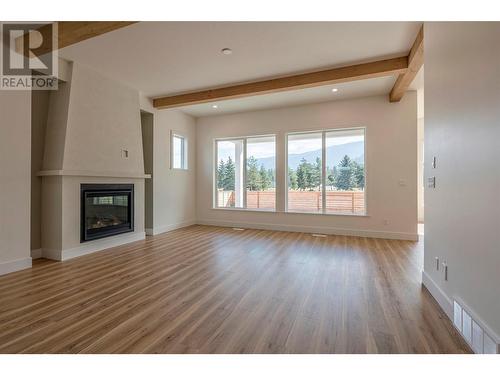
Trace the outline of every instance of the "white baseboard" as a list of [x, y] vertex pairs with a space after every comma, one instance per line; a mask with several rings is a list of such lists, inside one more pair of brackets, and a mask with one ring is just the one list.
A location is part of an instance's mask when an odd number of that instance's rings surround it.
[[40, 257], [48, 259], [61, 261], [62, 260], [62, 256], [61, 251], [56, 249], [42, 248], [42, 256]]
[[[151, 229], [151, 228], [146, 229], [146, 234], [151, 235], [156, 235], [185, 227], [197, 224], [196, 220], [189, 220], [182, 222], [168, 225], [160, 226], [155, 227]], [[152, 234], [148, 234], [148, 231], [150, 233]]]
[[342, 228], [311, 226], [303, 226], [284, 224], [266, 224], [251, 222], [240, 222], [216, 220], [199, 220], [197, 223], [201, 225], [207, 225], [229, 227], [238, 227], [245, 228], [293, 232], [316, 233], [334, 235], [341, 235], [376, 238], [391, 239], [418, 241], [418, 233], [391, 232], [362, 230], [357, 230]]
[[[453, 299], [450, 299], [445, 293], [432, 279], [423, 269], [422, 274], [422, 283], [427, 289], [449, 318], [452, 325], [456, 328], [453, 322], [454, 319], [453, 314]], [[493, 340], [494, 340], [497, 346], [497, 353], [499, 345], [500, 339], [499, 335], [495, 332], [471, 309], [466, 305], [462, 299], [458, 297], [453, 297], [467, 312], [476, 323], [480, 325], [484, 332]], [[466, 340], [464, 340], [469, 346], [471, 350], [475, 351]], [[461, 335], [463, 334], [457, 329], [458, 333]]]
[[45, 258], [62, 261], [85, 255], [104, 250], [114, 247], [137, 241], [145, 239], [145, 232], [134, 232], [132, 233], [124, 234], [119, 236], [111, 237], [85, 243], [77, 247], [60, 251], [52, 249], [42, 249], [42, 256]]
[[435, 282], [431, 278], [423, 269], [422, 271], [422, 282], [423, 284], [438, 303], [451, 321], [453, 322], [453, 302]]
[[31, 250], [31, 258], [34, 259], [38, 259], [42, 257], [42, 250], [40, 247], [39, 249], [35, 249]]
[[4, 275], [10, 273], [33, 267], [32, 266], [32, 259], [33, 258], [29, 257], [28, 258], [24, 258], [6, 262], [2, 263], [0, 263], [0, 275]]

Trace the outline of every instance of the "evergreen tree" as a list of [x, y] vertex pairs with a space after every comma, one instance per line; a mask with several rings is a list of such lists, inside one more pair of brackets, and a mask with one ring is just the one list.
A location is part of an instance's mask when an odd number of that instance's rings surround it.
[[316, 175], [316, 170], [314, 166], [310, 163], [309, 164], [308, 162], [304, 164], [306, 187], [309, 191], [313, 191], [318, 185], [317, 186]]
[[263, 165], [261, 165], [259, 173], [260, 176], [261, 190], [268, 190], [271, 186], [271, 180], [269, 177], [268, 170], [267, 172]]
[[224, 161], [221, 159], [218, 167], [217, 174], [217, 187], [218, 189], [222, 189], [224, 186], [224, 182], [225, 172], [226, 170]]
[[321, 184], [322, 167], [322, 163], [320, 158], [318, 157], [317, 156], [315, 164], [312, 170], [311, 179], [310, 183], [311, 181], [312, 188], [319, 188]]
[[331, 187], [335, 186], [336, 176], [336, 167], [330, 168], [327, 167], [327, 177], [326, 184]]
[[298, 189], [303, 190], [304, 190], [309, 187], [308, 178], [310, 178], [309, 174], [308, 173], [308, 165], [307, 161], [303, 158], [297, 168], [297, 173], [296, 171], [297, 179], [297, 183]]
[[348, 155], [345, 155], [339, 164], [338, 171], [338, 176], [336, 180], [335, 185], [338, 190], [352, 190], [355, 185], [353, 169], [351, 160]]
[[297, 190], [298, 188], [297, 173], [291, 168], [289, 168], [288, 171], [289, 184], [289, 188], [293, 190]]
[[235, 167], [234, 163], [231, 158], [232, 157], [228, 157], [228, 159], [226, 163], [224, 177], [223, 182], [223, 186], [224, 190], [230, 191], [234, 191], [235, 187]]
[[357, 188], [362, 189], [364, 189], [365, 182], [364, 165], [358, 163], [354, 161], [353, 162], [353, 166], [354, 180]]
[[275, 173], [274, 169], [268, 169], [267, 171], [269, 182], [270, 180], [270, 186], [271, 188], [275, 188]]
[[257, 165], [258, 161], [257, 160], [254, 156], [251, 156], [247, 161], [247, 189], [253, 191], [261, 190], [262, 187], [261, 176], [258, 170]]

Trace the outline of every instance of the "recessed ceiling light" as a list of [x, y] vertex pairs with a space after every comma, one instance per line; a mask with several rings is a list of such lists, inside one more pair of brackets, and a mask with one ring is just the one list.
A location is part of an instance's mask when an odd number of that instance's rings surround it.
[[332, 92], [335, 92], [333, 93], [338, 92], [338, 88], [332, 88]]
[[227, 55], [231, 55], [233, 51], [229, 48], [223, 48], [221, 51], [222, 54]]
[[213, 105], [212, 106], [213, 109], [217, 109], [218, 107], [219, 106], [215, 104]]

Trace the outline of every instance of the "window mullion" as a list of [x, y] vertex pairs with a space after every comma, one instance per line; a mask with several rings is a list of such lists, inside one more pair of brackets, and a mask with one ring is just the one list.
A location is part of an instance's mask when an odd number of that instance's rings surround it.
[[214, 193], [214, 197], [215, 207], [219, 207], [218, 197], [219, 193], [218, 192], [219, 170], [218, 149], [218, 143], [217, 139], [214, 143], [215, 151], [214, 153], [215, 157], [215, 161], [214, 163], [215, 167], [215, 171], [214, 175], [215, 177], [213, 183], [214, 188], [215, 186]]
[[[285, 156], [285, 188], [286, 186], [285, 202], [284, 211], [288, 213], [288, 200], [290, 180], [289, 175], [289, 165], [288, 144], [288, 134], [285, 134], [285, 146], [284, 144], [285, 153], [284, 158]], [[277, 160], [277, 154], [276, 156], [276, 162]], [[276, 170], [277, 168], [277, 163], [276, 165]]]
[[247, 208], [247, 173], [246, 169], [247, 163], [247, 138], [243, 138], [243, 161], [242, 165], [243, 171], [242, 170], [243, 180], [243, 189], [242, 187], [243, 193], [243, 201], [242, 199], [243, 204], [243, 208]]
[[181, 169], [184, 169], [185, 167], [185, 138], [180, 138], [181, 140]]
[[324, 130], [322, 133], [322, 158], [321, 162], [322, 172], [321, 182], [322, 194], [322, 213], [324, 214], [326, 211], [326, 157], [326, 133]]

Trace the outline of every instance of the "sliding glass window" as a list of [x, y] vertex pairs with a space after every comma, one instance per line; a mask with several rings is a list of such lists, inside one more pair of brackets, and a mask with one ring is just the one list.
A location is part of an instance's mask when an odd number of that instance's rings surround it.
[[215, 208], [245, 208], [255, 210], [275, 210], [276, 205], [275, 180], [276, 148], [275, 135], [268, 136], [248, 137], [244, 138], [216, 140], [215, 145], [216, 159], [217, 163], [215, 173]]
[[322, 143], [323, 139], [321, 131], [313, 133], [292, 134], [288, 135], [288, 194], [287, 199], [288, 211], [321, 213], [323, 209], [322, 198], [323, 185], [322, 183], [323, 177], [322, 162], [323, 158], [322, 151]]
[[287, 142], [288, 150], [288, 167], [287, 211], [292, 212], [300, 212], [334, 214], [347, 214], [362, 215], [366, 213], [365, 184], [365, 129], [361, 128], [289, 134]]

